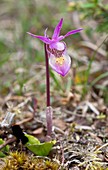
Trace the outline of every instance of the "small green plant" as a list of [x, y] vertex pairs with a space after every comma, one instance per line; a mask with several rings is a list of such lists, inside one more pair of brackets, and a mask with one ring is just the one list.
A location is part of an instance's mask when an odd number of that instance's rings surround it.
[[[7, 145], [1, 149], [0, 152], [0, 157], [5, 157], [6, 155], [7, 154], [4, 154], [9, 152], [9, 146]], [[4, 143], [3, 139], [0, 138], [0, 145]]]
[[[41, 156], [47, 156], [51, 150], [53, 146], [56, 142], [55, 140], [51, 140], [43, 143], [41, 143], [38, 139], [31, 135], [25, 134], [22, 129], [21, 129], [19, 125], [13, 125], [13, 122], [15, 114], [14, 114], [10, 112], [8, 112], [6, 116], [2, 122], [1, 121], [0, 127], [3, 128], [11, 129], [13, 135], [16, 137], [17, 141], [17, 142], [21, 141], [23, 145], [24, 145], [31, 151], [36, 155]], [[7, 152], [9, 151], [9, 147], [8, 145], [4, 147], [3, 148], [1, 152], [0, 151], [0, 156], [2, 157], [6, 155], [2, 152], [5, 151], [3, 152]], [[4, 142], [1, 138], [0, 140], [0, 144], [3, 144]]]

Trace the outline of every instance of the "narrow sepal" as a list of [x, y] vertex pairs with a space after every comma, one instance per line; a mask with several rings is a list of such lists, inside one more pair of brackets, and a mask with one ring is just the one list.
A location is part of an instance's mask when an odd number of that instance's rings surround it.
[[53, 39], [57, 39], [59, 37], [62, 26], [63, 22], [63, 17], [59, 22], [55, 28], [52, 38]]

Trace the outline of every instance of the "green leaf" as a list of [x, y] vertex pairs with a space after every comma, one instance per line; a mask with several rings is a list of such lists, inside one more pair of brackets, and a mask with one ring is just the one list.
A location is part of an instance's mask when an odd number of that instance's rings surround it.
[[25, 135], [28, 139], [29, 140], [25, 145], [27, 148], [35, 154], [39, 156], [47, 156], [52, 148], [53, 146], [56, 142], [55, 140], [43, 143], [39, 143], [41, 142], [36, 138], [33, 136], [26, 134]]
[[31, 135], [26, 134], [24, 135], [28, 138], [28, 142], [25, 144], [31, 144], [29, 145], [36, 144], [40, 144], [40, 141], [38, 139]]
[[35, 145], [37, 144], [32, 145], [34, 144], [26, 144], [26, 147], [35, 154], [39, 156], [47, 156], [51, 150], [53, 146], [56, 142], [54, 139], [53, 141], [42, 143]]
[[60, 76], [55, 76], [57, 75], [53, 72], [55, 71], [50, 70], [50, 74], [52, 78], [53, 79], [55, 84], [56, 84], [56, 86], [59, 90], [63, 90], [63, 89], [60, 83]]
[[106, 72], [102, 74], [97, 77], [91, 82], [90, 86], [92, 87], [93, 86], [99, 81], [104, 78], [108, 77], [108, 72]]
[[[9, 146], [7, 145], [1, 149], [0, 153], [0, 157], [5, 157], [6, 156], [4, 152], [9, 152]], [[3, 139], [0, 138], [0, 145], [4, 143]]]

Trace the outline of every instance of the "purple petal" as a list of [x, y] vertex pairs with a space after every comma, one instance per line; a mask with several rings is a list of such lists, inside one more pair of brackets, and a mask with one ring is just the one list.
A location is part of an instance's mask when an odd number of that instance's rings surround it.
[[64, 34], [64, 38], [72, 34], [75, 34], [81, 31], [82, 30], [84, 29], [81, 28], [79, 29], [69, 31], [65, 36]]
[[[65, 53], [66, 54], [64, 54], [60, 57], [64, 58], [64, 61], [59, 58], [58, 58], [51, 54], [49, 58], [49, 63], [53, 70], [57, 72], [59, 74], [63, 76], [65, 76], [68, 72], [70, 68], [71, 64], [71, 61], [70, 56]], [[62, 60], [59, 62], [57, 62], [57, 58], [58, 59]]]
[[57, 40], [60, 41], [65, 38], [65, 37], [61, 35], [62, 36], [59, 36]]
[[61, 28], [62, 28], [63, 18], [59, 21], [59, 22], [55, 28], [52, 38], [53, 39], [57, 39], [59, 36]]
[[62, 51], [66, 48], [66, 46], [64, 42], [54, 42], [56, 43], [52, 43], [51, 42], [50, 47], [52, 50], [53, 48], [57, 50]]
[[37, 38], [41, 40], [43, 42], [47, 44], [50, 44], [51, 42], [51, 40], [47, 37], [43, 36], [39, 36], [31, 33], [29, 32], [27, 32], [28, 34], [35, 38]]

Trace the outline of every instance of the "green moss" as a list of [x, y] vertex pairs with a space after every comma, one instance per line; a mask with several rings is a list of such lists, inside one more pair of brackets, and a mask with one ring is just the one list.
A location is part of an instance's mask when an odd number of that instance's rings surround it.
[[35, 157], [32, 155], [33, 156], [29, 156], [23, 152], [24, 153], [15, 152], [13, 152], [9, 154], [11, 155], [6, 158], [5, 159], [5, 165], [2, 170], [11, 170], [9, 169], [14, 170], [58, 170], [60, 165], [57, 163], [56, 162], [44, 159], [44, 157], [42, 158]]

